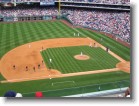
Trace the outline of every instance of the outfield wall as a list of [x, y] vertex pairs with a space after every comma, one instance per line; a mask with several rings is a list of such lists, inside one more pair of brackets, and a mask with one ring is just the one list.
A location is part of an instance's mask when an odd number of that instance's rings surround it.
[[16, 16], [12, 17], [0, 17], [0, 22], [11, 22], [24, 21], [28, 21], [41, 20], [50, 20], [55, 19], [59, 16], [55, 15], [46, 15], [44, 16], [25, 16], [19, 17], [21, 16], [17, 17]]

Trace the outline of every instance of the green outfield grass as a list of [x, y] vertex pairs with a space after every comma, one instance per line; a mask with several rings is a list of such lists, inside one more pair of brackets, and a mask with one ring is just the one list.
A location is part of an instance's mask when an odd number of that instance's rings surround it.
[[66, 37], [66, 38], [70, 37], [74, 37], [73, 34], [74, 30], [66, 25], [59, 21], [53, 21], [55, 22], [47, 21], [45, 22], [25, 22], [7, 23], [0, 23], [0, 57], [2, 57], [5, 53], [14, 48], [18, 46], [26, 43], [35, 41], [40, 40], [54, 38], [59, 38]]
[[[70, 73], [86, 71], [96, 70], [107, 69], [115, 68], [116, 64], [120, 61], [118, 60], [109, 54], [109, 53], [102, 49], [98, 47], [99, 48], [93, 48], [95, 47], [90, 48], [89, 46], [72, 46], [70, 47], [66, 47], [50, 48], [45, 50], [41, 52], [43, 58], [48, 68], [51, 67], [53, 69], [55, 69], [61, 71], [63, 73]], [[74, 58], [75, 55], [79, 55], [82, 52], [84, 54], [89, 56], [91, 58], [87, 60], [78, 60]], [[50, 58], [52, 59], [52, 63], [50, 64], [49, 60]]]
[[[42, 91], [44, 94], [44, 96], [49, 97], [53, 96], [54, 97], [59, 96], [63, 96], [75, 94], [81, 93], [94, 92], [98, 91], [98, 87], [101, 83], [101, 90], [112, 89], [129, 86], [130, 80], [130, 75], [127, 73], [120, 71], [116, 71], [118, 72], [110, 72], [97, 74], [87, 75], [76, 76], [60, 78], [47, 79], [41, 80], [30, 81], [11, 83], [0, 83], [0, 96], [3, 96], [6, 91], [11, 90], [22, 93], [25, 97], [27, 96], [34, 97], [34, 92], [38, 91]], [[74, 83], [70, 82], [67, 81], [74, 81]], [[52, 84], [52, 83], [54, 83], [53, 87]], [[124, 81], [125, 80], [127, 81]]]
[[[112, 51], [126, 60], [130, 60], [130, 48], [128, 48], [124, 46], [104, 35], [83, 29], [77, 28], [71, 28], [58, 20], [57, 21], [53, 21], [33, 22], [22, 22], [4, 23], [0, 23], [0, 60], [4, 54], [16, 47], [27, 43], [36, 41], [40, 40], [58, 38], [67, 38], [74, 37], [73, 33], [80, 33], [80, 37], [88, 37], [92, 38], [100, 43], [105, 46], [109, 46], [111, 50]], [[100, 83], [106, 83], [114, 81], [128, 79], [129, 81], [129, 74], [121, 72], [120, 71], [121, 75], [115, 73], [115, 72], [110, 74], [106, 73], [102, 73], [100, 77], [99, 74], [92, 75], [88, 75], [63, 78], [58, 78], [50, 80], [49, 79], [32, 81], [25, 82], [11, 83], [0, 83], [0, 96], [3, 96], [4, 92], [8, 90], [14, 90], [18, 92], [24, 93], [28, 93], [38, 91], [47, 91], [46, 96], [60, 96], [72, 94], [77, 94], [79, 90], [78, 88], [74, 90], [69, 88], [69, 92], [65, 92], [68, 91], [63, 88], [68, 88], [76, 86], [68, 83], [61, 86], [54, 87], [51, 86], [52, 82], [71, 80], [75, 80], [76, 84], [77, 84], [76, 87], [85, 86], [98, 83], [98, 79], [102, 79]], [[87, 89], [86, 92], [96, 91], [96, 88], [92, 90], [91, 89], [90, 87], [86, 87], [85, 89]], [[115, 87], [110, 85], [111, 86], [106, 85], [108, 86], [104, 86], [104, 89], [112, 89]], [[75, 66], [80, 66], [80, 68], [83, 68], [84, 71], [89, 69], [90, 65], [88, 65], [89, 67], [85, 66], [86, 70], [80, 65], [82, 64], [78, 65]], [[111, 66], [112, 68], [117, 61], [112, 61], [112, 64]], [[4, 80], [3, 76], [1, 74], [0, 76], [0, 80]], [[35, 94], [25, 94], [25, 96], [30, 96]], [[105, 66], [98, 66], [101, 68], [107, 67], [107, 65]], [[103, 38], [103, 42], [100, 42], [100, 38]], [[51, 90], [56, 90], [58, 91], [53, 92], [49, 90]], [[77, 72], [78, 70], [79, 72], [78, 67], [76, 67]], [[107, 79], [107, 75], [111, 77]], [[129, 86], [126, 84], [122, 86]], [[64, 89], [59, 91], [58, 90], [57, 89]], [[100, 55], [102, 54], [98, 52], [99, 56]], [[68, 68], [73, 69], [71, 68], [67, 65]], [[63, 63], [66, 64], [68, 63]], [[66, 66], [61, 66], [64, 67]]]
[[130, 60], [130, 48], [128, 48], [111, 39], [106, 36], [102, 34], [97, 33], [83, 29], [76, 28], [76, 29], [71, 28], [59, 21], [46, 21], [41, 22], [24, 22], [6, 23], [0, 23], [0, 58], [7, 52], [12, 49], [20, 45], [22, 45], [26, 43], [35, 41], [40, 40], [53, 38], [68, 37], [74, 37], [72, 33], [76, 33], [81, 32], [80, 37], [89, 37], [94, 39], [99, 42], [100, 42], [100, 38], [103, 38], [104, 43], [103, 41], [102, 45], [111, 47], [110, 48], [110, 49], [123, 58], [127, 60]]

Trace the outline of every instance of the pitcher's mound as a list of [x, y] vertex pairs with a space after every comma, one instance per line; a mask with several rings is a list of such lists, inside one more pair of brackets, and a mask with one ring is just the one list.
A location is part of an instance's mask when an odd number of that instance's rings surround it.
[[90, 57], [86, 55], [75, 55], [74, 58], [78, 60], [88, 60]]

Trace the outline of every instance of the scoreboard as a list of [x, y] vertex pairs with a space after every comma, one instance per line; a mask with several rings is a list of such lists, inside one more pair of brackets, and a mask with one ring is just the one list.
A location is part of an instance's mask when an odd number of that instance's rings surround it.
[[55, 5], [55, 0], [40, 0], [40, 5], [43, 6], [51, 5]]

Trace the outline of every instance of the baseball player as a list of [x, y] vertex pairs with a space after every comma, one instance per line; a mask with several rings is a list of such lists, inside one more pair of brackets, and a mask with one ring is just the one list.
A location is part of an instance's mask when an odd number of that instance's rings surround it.
[[40, 69], [40, 64], [38, 64], [38, 69]]
[[75, 32], [74, 35], [75, 37]]
[[51, 66], [49, 66], [49, 70], [51, 70]]
[[101, 38], [100, 40], [102, 43], [103, 39], [103, 38]]
[[83, 55], [82, 51], [81, 53], [81, 57]]
[[106, 49], [107, 53], [109, 50], [109, 48], [107, 46]]
[[31, 47], [30, 43], [29, 45], [29, 49]]
[[90, 42], [89, 46], [92, 47], [92, 43]]
[[26, 71], [28, 71], [28, 66], [26, 66]]
[[16, 68], [14, 64], [13, 67], [14, 71]]
[[94, 46], [95, 48], [95, 44], [94, 42]]
[[78, 35], [79, 37], [79, 32]]
[[50, 57], [49, 62], [52, 63], [52, 59]]
[[35, 67], [33, 67], [34, 73], [35, 71]]
[[99, 85], [98, 90], [99, 92], [101, 89]]

